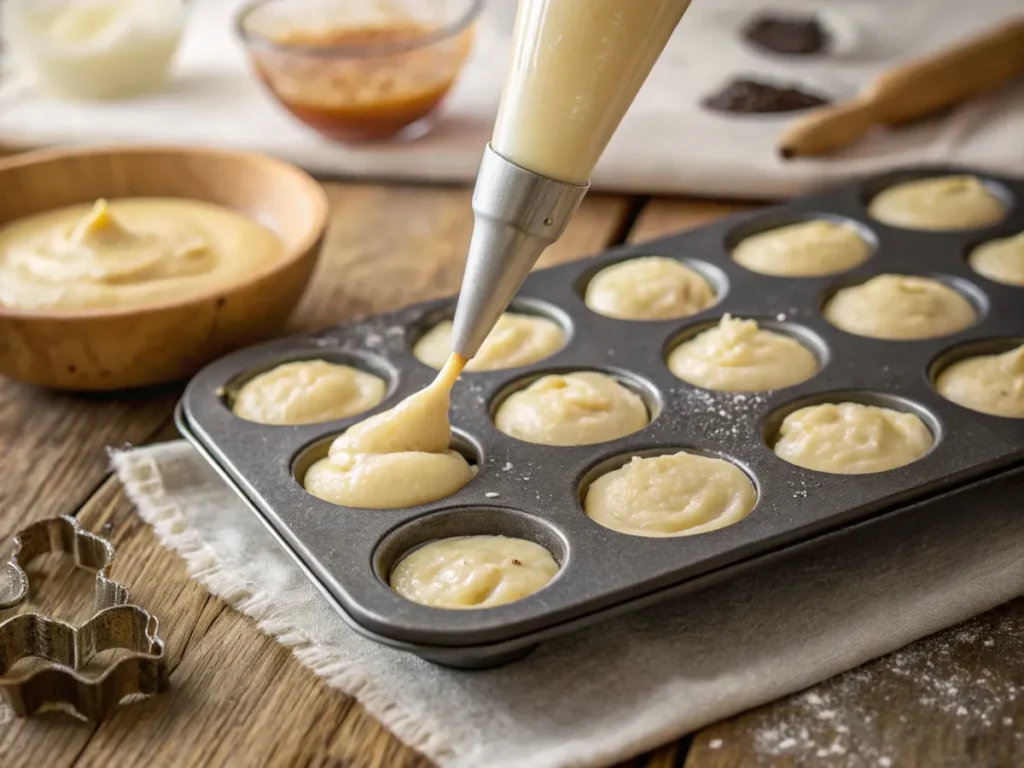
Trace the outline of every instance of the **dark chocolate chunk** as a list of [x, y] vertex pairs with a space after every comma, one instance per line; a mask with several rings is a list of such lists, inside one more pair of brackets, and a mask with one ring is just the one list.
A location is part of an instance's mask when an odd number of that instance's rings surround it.
[[721, 90], [705, 98], [701, 103], [706, 109], [732, 113], [776, 113], [802, 110], [829, 103], [831, 99], [790, 86], [781, 86], [749, 79], [734, 79]]
[[775, 53], [787, 55], [811, 55], [819, 53], [826, 49], [831, 41], [827, 31], [814, 16], [777, 16], [766, 14], [757, 17], [750, 22], [743, 31], [744, 37], [752, 44]]

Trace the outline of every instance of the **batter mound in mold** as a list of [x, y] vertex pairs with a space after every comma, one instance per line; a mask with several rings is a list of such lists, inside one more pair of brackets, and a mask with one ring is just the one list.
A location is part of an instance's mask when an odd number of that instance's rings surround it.
[[641, 397], [610, 376], [600, 373], [584, 372], [544, 376], [523, 389], [508, 396], [498, 409], [494, 419], [498, 431], [527, 442], [557, 446], [587, 445], [615, 439], [642, 429], [649, 423], [649, 414]]
[[865, 262], [871, 256], [871, 248], [853, 225], [825, 220], [813, 220], [779, 227], [745, 238], [733, 249], [732, 258], [743, 267], [759, 274], [788, 277], [814, 277], [846, 271]]
[[232, 410], [238, 417], [254, 422], [273, 425], [296, 425], [322, 422], [353, 416], [366, 411], [380, 403], [386, 394], [386, 384], [381, 378], [345, 365], [334, 364], [323, 360], [307, 360], [285, 363], [252, 378], [240, 388], [233, 401]]
[[[466, 366], [465, 371], [491, 371], [523, 366], [542, 360], [558, 352], [565, 344], [566, 339], [565, 332], [559, 324], [545, 317], [514, 313], [505, 313], [499, 319], [477, 353]], [[414, 346], [413, 353], [421, 362], [438, 369], [442, 368], [451, 353], [452, 321], [443, 320], [429, 330]]]
[[1024, 286], [1024, 231], [1013, 236], [990, 241], [974, 248], [969, 257], [969, 264], [974, 271], [994, 281], [1013, 286]]
[[583, 506], [586, 515], [604, 527], [633, 536], [666, 537], [700, 534], [734, 524], [749, 515], [756, 503], [757, 493], [751, 481], [742, 470], [725, 460], [681, 452], [647, 458], [634, 457], [625, 465], [596, 479], [587, 490]]
[[430, 542], [412, 551], [394, 567], [389, 582], [395, 591], [412, 601], [434, 607], [450, 609], [480, 609], [515, 602], [543, 589], [555, 576], [559, 568], [553, 557], [544, 547], [528, 540], [492, 535], [477, 535], [447, 538]]
[[339, 505], [374, 509], [411, 507], [447, 497], [465, 486], [475, 475], [475, 470], [460, 453], [450, 449], [452, 434], [448, 415], [451, 389], [465, 362], [454, 355], [429, 386], [407, 398], [391, 409], [376, 415], [352, 427], [332, 442], [327, 457], [316, 462], [306, 471], [302, 485], [313, 495]]
[[585, 304], [591, 311], [613, 318], [631, 320], [656, 320], [686, 317], [711, 306], [715, 300], [714, 290], [699, 273], [674, 259], [660, 256], [645, 256], [617, 263], [603, 269], [592, 278], [586, 289]]
[[818, 363], [815, 355], [791, 337], [760, 328], [756, 321], [733, 318], [727, 313], [718, 324], [676, 347], [668, 356], [668, 366], [672, 373], [688, 383], [708, 389], [732, 392], [760, 392], [792, 386], [812, 378], [818, 372]]
[[934, 443], [934, 437], [922, 420], [916, 415], [892, 409], [850, 402], [824, 404], [805, 407], [791, 413], [782, 422], [774, 449], [777, 456], [790, 463], [807, 469], [836, 474], [862, 474], [882, 472], [909, 464], [927, 455]]
[[895, 227], [923, 230], [953, 230], [977, 228], [996, 224], [1005, 217], [1006, 211], [1003, 203], [979, 178], [968, 175], [951, 175], [916, 180], [894, 185], [877, 194], [870, 202], [868, 209], [871, 216], [877, 220]]
[[977, 319], [975, 309], [962, 295], [939, 280], [925, 277], [891, 274], [882, 274], [861, 284], [841, 289], [825, 305], [823, 312], [826, 319], [840, 329], [859, 336], [892, 340], [909, 340], [941, 337], [958, 332], [974, 324]]
[[1013, 418], [1024, 418], [1024, 344], [1001, 354], [975, 356], [954, 363], [940, 373], [936, 381], [936, 388], [941, 395], [949, 400], [972, 410], [992, 415]]

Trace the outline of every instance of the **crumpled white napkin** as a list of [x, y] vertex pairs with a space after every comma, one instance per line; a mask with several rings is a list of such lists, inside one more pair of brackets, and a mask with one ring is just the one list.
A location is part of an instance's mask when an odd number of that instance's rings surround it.
[[813, 684], [1024, 593], [1024, 515], [997, 514], [973, 504], [946, 518], [919, 520], [904, 534], [881, 538], [874, 532], [791, 559], [724, 585], [550, 641], [522, 661], [491, 671], [462, 672], [439, 667], [359, 637], [337, 616], [257, 519], [192, 448], [180, 441], [111, 454], [114, 467], [142, 517], [154, 527], [163, 544], [185, 557], [190, 575], [253, 619], [331, 686], [357, 698], [395, 734], [446, 768], [581, 766], [604, 765], [639, 753], [714, 721]]

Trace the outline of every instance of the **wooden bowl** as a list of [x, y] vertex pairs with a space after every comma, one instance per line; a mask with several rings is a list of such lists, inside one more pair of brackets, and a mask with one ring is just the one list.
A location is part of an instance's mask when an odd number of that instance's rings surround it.
[[195, 148], [122, 147], [45, 150], [22, 154], [0, 161], [0, 226], [28, 215], [103, 198], [173, 196], [212, 202], [238, 211], [273, 230], [284, 243], [285, 255], [261, 272], [240, 279], [238, 283], [181, 299], [137, 308], [56, 312], [27, 311], [0, 306], [0, 374], [41, 386], [75, 390], [109, 390], [149, 385], [183, 378], [232, 349], [261, 341], [279, 331], [301, 296], [318, 258], [328, 215], [327, 195], [311, 177], [289, 164], [256, 154]]

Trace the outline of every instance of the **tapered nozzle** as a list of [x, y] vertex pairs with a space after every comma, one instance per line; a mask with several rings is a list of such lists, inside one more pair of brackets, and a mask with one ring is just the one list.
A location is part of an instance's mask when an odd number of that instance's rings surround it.
[[474, 224], [467, 262], [454, 320], [452, 351], [470, 358], [474, 356], [500, 316], [505, 310], [544, 249], [560, 237], [589, 188], [589, 184], [579, 185], [563, 182], [534, 173], [505, 159], [488, 146], [480, 167], [473, 196]]

